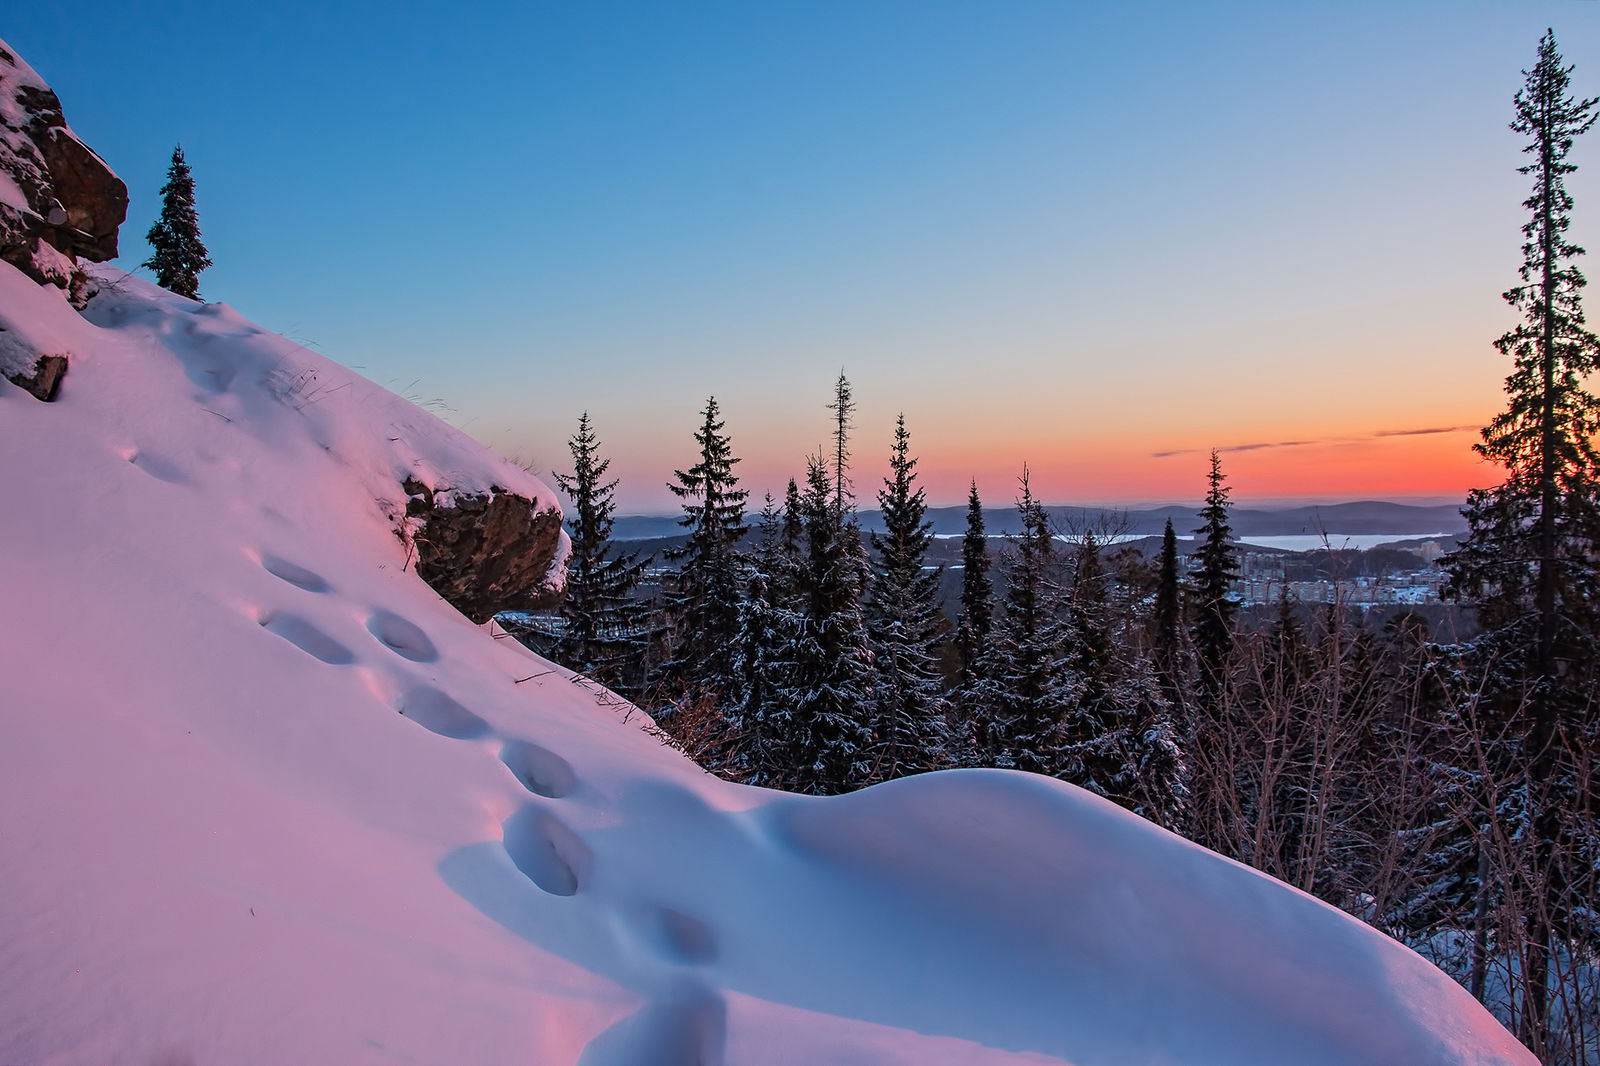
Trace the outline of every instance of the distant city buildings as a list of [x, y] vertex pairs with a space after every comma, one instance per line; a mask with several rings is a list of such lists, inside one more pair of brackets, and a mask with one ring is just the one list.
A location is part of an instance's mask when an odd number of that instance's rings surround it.
[[[1349, 606], [1415, 605], [1441, 604], [1441, 590], [1446, 576], [1436, 563], [1446, 550], [1436, 541], [1430, 540], [1402, 554], [1417, 561], [1416, 567], [1391, 566], [1380, 573], [1305, 575], [1304, 554], [1244, 551], [1241, 556], [1241, 573], [1233, 588], [1245, 607], [1274, 605], [1286, 592], [1290, 600], [1305, 603], [1342, 603]], [[1337, 567], [1338, 556], [1331, 556], [1326, 567]]]

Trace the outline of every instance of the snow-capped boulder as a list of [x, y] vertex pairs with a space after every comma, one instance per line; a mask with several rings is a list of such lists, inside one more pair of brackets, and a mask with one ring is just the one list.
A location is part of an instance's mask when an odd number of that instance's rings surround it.
[[47, 402], [54, 400], [67, 369], [68, 359], [64, 354], [39, 355], [29, 367], [18, 371], [5, 373], [6, 378], [38, 399]]
[[440, 485], [438, 491], [414, 478], [407, 480], [406, 533], [416, 553], [416, 571], [439, 595], [475, 623], [483, 624], [502, 611], [532, 610], [551, 605], [559, 599], [564, 584], [549, 577], [562, 571], [553, 565], [561, 545], [561, 513], [551, 507], [538, 508], [533, 501], [496, 484], [485, 492], [457, 492]]
[[69, 362], [67, 351], [60, 336], [49, 330], [41, 330], [27, 320], [27, 316], [17, 314], [23, 309], [19, 303], [0, 303], [0, 377], [18, 386], [38, 399], [46, 401], [54, 400]]
[[37, 280], [75, 291], [83, 280], [75, 260], [106, 261], [118, 255], [118, 230], [128, 210], [127, 187], [105, 162], [78, 139], [66, 124], [58, 96], [4, 41], [0, 39], [0, 256]]

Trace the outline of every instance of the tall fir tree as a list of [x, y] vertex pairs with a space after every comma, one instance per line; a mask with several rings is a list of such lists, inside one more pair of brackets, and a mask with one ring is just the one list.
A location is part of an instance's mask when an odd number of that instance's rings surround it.
[[729, 716], [729, 732], [733, 738], [728, 768], [737, 781], [771, 787], [794, 787], [798, 757], [791, 741], [797, 707], [792, 679], [797, 670], [794, 652], [804, 627], [793, 597], [798, 586], [798, 559], [784, 540], [782, 514], [769, 493], [762, 511], [752, 563], [747, 569], [739, 609], [735, 695]]
[[1213, 713], [1220, 707], [1233, 640], [1233, 622], [1239, 605], [1230, 592], [1232, 581], [1240, 571], [1229, 518], [1230, 502], [1218, 451], [1213, 449], [1205, 504], [1200, 514], [1202, 525], [1195, 532], [1203, 538], [1197, 553], [1192, 589], [1195, 617], [1191, 631], [1200, 670], [1200, 693], [1204, 709]]
[[875, 707], [871, 780], [884, 780], [938, 767], [946, 760], [948, 748], [935, 647], [942, 637], [943, 617], [938, 598], [942, 569], [924, 566], [932, 535], [923, 488], [916, 485], [916, 460], [910, 453], [910, 440], [903, 415], [898, 418], [890, 458], [890, 473], [877, 496], [886, 532], [870, 537], [877, 556], [866, 614], [874, 667]]
[[1077, 678], [1077, 687], [1064, 719], [1060, 776], [1168, 828], [1178, 829], [1188, 808], [1188, 770], [1183, 742], [1153, 666], [1135, 630], [1149, 624], [1128, 599], [1113, 596], [1115, 581], [1093, 532], [1085, 532], [1078, 549], [1065, 631], [1067, 675]]
[[835, 508], [837, 481], [832, 479], [820, 455], [808, 462], [807, 487], [801, 499], [807, 551], [800, 577], [799, 628], [777, 696], [788, 709], [795, 790], [823, 795], [847, 791], [869, 779], [872, 739], [867, 723], [872, 712], [873, 690], [869, 648], [861, 597], [864, 556], [858, 529]]
[[959, 687], [966, 688], [976, 680], [978, 668], [988, 643], [993, 621], [993, 585], [990, 573], [991, 561], [982, 505], [974, 478], [970, 486], [965, 530], [962, 543], [962, 586], [956, 628], [956, 645], [960, 663]]
[[702, 424], [693, 437], [699, 446], [698, 461], [687, 470], [677, 470], [668, 487], [684, 504], [680, 524], [688, 530], [687, 543], [667, 555], [681, 565], [669, 584], [665, 605], [670, 644], [669, 658], [663, 669], [665, 683], [690, 699], [727, 695], [734, 683], [741, 600], [744, 592], [738, 546], [746, 531], [744, 506], [748, 491], [739, 488], [733, 469], [737, 463], [714, 397], [709, 398], [702, 414]]
[[993, 623], [994, 605], [993, 583], [990, 575], [991, 561], [982, 506], [974, 478], [970, 485], [966, 525], [962, 545], [962, 584], [954, 638], [959, 667], [959, 673], [951, 702], [954, 713], [953, 760], [958, 765], [983, 765], [992, 746], [987, 736], [988, 718], [982, 713], [983, 699], [982, 682]]
[[[1575, 261], [1584, 251], [1567, 237], [1573, 203], [1565, 179], [1577, 169], [1567, 158], [1575, 140], [1595, 124], [1597, 99], [1575, 99], [1552, 32], [1539, 42], [1537, 60], [1515, 97], [1512, 130], [1529, 138], [1523, 150], [1533, 158], [1518, 171], [1532, 178], [1519, 283], [1503, 295], [1524, 320], [1494, 343], [1514, 363], [1505, 385], [1509, 405], [1483, 431], [1478, 453], [1507, 471], [1503, 484], [1471, 492], [1466, 510], [1469, 537], [1446, 561], [1453, 593], [1477, 604], [1481, 632], [1472, 654], [1481, 678], [1480, 716], [1495, 731], [1506, 730], [1521, 742], [1499, 748], [1499, 773], [1533, 783], [1518, 793], [1526, 807], [1518, 817], [1534, 827], [1533, 869], [1516, 873], [1543, 886], [1542, 897], [1528, 920], [1520, 973], [1546, 975], [1562, 915], [1573, 913], [1572, 893], [1595, 888], [1592, 861], [1598, 857], [1592, 817], [1575, 835], [1568, 816], [1594, 800], [1592, 756], [1600, 740], [1594, 703], [1600, 663], [1600, 477], [1593, 437], [1600, 428], [1600, 404], [1583, 384], [1600, 366], [1600, 340], [1586, 327], [1580, 297], [1586, 282]], [[1545, 980], [1532, 979], [1523, 993], [1517, 1034], [1533, 1049], [1543, 1050], [1550, 1023], [1549, 989]], [[1586, 853], [1592, 864], [1586, 875], [1577, 853]]]
[[850, 385], [842, 368], [836, 384], [834, 400], [826, 406], [834, 413], [833, 448], [833, 507], [842, 516], [850, 509], [852, 498], [852, 487], [848, 474], [850, 454], [848, 443], [855, 406]]
[[154, 271], [158, 285], [179, 295], [199, 300], [198, 277], [201, 272], [213, 264], [202, 241], [196, 212], [193, 177], [180, 146], [174, 149], [165, 184], [160, 191], [162, 206], [160, 216], [147, 233], [147, 239], [153, 250], [150, 258], [140, 265]]
[[801, 557], [805, 534], [805, 525], [804, 512], [799, 489], [795, 479], [791, 477], [787, 483], [782, 511], [781, 543], [793, 559], [797, 560]]
[[1077, 548], [1068, 613], [1066, 663], [1079, 679], [1078, 689], [1063, 723], [1063, 777], [1108, 798], [1119, 793], [1125, 743], [1119, 720], [1108, 578], [1094, 534], [1086, 531]]
[[561, 626], [550, 656], [557, 661], [614, 689], [634, 692], [643, 681], [642, 662], [649, 639], [646, 605], [632, 596], [647, 560], [639, 560], [637, 553], [617, 554], [611, 541], [616, 480], [604, 481], [611, 460], [601, 458], [598, 441], [585, 411], [569, 444], [574, 466], [572, 473], [554, 475], [560, 488], [572, 500], [572, 514], [568, 521], [571, 552], [568, 559], [566, 595], [559, 609]]
[[1168, 518], [1165, 524], [1159, 558], [1158, 580], [1152, 614], [1153, 629], [1152, 642], [1154, 663], [1168, 701], [1176, 705], [1180, 702], [1183, 689], [1182, 666], [1183, 608], [1181, 594], [1182, 585], [1181, 570], [1176, 537], [1172, 521]]
[[1061, 768], [1066, 716], [1077, 694], [1078, 680], [1069, 674], [1064, 658], [1065, 622], [1062, 616], [1062, 591], [1058, 578], [1059, 561], [1046, 510], [1032, 495], [1028, 471], [1024, 466], [1018, 507], [1022, 530], [1009, 547], [1006, 571], [1006, 589], [987, 651], [980, 667], [982, 676], [976, 691], [983, 749], [979, 754], [987, 763], [1054, 776]]

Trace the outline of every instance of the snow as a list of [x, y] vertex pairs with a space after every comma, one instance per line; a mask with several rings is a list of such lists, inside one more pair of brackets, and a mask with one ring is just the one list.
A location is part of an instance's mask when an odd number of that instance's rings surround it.
[[[24, 87], [43, 88], [43, 83], [30, 67], [10, 53], [4, 41], [0, 39], [0, 159], [15, 158], [22, 152], [24, 159], [32, 155], [32, 146], [22, 129], [27, 115], [17, 98], [17, 93]], [[0, 216], [8, 212], [16, 216], [33, 214], [26, 197], [14, 176], [5, 166], [0, 166]]]
[[10, 174], [4, 170], [0, 170], [0, 207], [9, 208], [17, 212], [30, 212], [25, 195]]
[[[47, 87], [36, 72], [10, 49], [4, 40], [0, 40], [0, 156], [22, 154], [27, 157], [35, 154], [22, 128], [29, 116], [17, 96], [24, 88], [43, 90]], [[24, 212], [32, 213], [25, 196], [8, 171], [0, 167], [0, 205]]]
[[1478, 1064], [1535, 1062], [1466, 993], [1413, 953], [1305, 895], [1187, 843], [1073, 787], [1016, 772], [930, 774], [827, 800], [721, 784], [658, 741], [643, 713], [457, 614], [411, 572], [392, 525], [407, 474], [458, 492], [501, 486], [553, 505], [550, 490], [414, 406], [315, 354], [256, 328], [224, 305], [194, 304], [109, 268], [86, 314], [0, 263], [0, 314], [35, 345], [73, 356], [58, 402], [45, 405], [0, 381], [0, 456], [7, 493], [0, 529], [0, 830], [0, 1063], [535, 1063], [547, 1066], [1201, 1064]]
[[21, 126], [27, 113], [17, 98], [22, 88], [48, 91], [48, 86], [36, 71], [2, 39], [0, 39], [0, 81], [4, 84], [6, 92], [0, 95], [0, 123], [15, 128]]

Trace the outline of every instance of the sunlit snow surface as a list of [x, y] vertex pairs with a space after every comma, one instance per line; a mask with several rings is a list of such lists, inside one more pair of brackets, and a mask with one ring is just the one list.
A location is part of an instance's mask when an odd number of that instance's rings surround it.
[[[676, 1066], [732, 1064], [1360, 1064], [1533, 1063], [1460, 988], [1411, 953], [1331, 909], [1061, 783], [1001, 771], [936, 774], [822, 801], [720, 784], [645, 733], [646, 717], [458, 615], [413, 575], [391, 525], [404, 475], [474, 491], [496, 484], [549, 502], [550, 491], [405, 401], [215, 305], [196, 304], [124, 278], [80, 314], [0, 263], [0, 319], [39, 348], [73, 357], [58, 403], [47, 406], [0, 382], [0, 590], [0, 1063], [260, 1064], [391, 1063]], [[582, 397], [545, 397], [549, 417], [565, 418]]]

